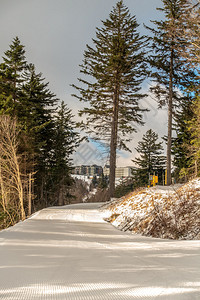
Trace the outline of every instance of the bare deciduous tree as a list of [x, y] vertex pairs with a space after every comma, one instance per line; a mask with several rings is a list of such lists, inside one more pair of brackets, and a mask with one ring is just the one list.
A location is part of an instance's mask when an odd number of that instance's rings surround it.
[[17, 121], [14, 119], [12, 119], [8, 116], [2, 115], [0, 118], [0, 189], [2, 201], [2, 206], [5, 213], [8, 205], [17, 205], [19, 208], [20, 219], [24, 220], [26, 216], [24, 208], [24, 196], [23, 181], [21, 171], [20, 169], [21, 157], [18, 153], [18, 140], [19, 130], [17, 126]]

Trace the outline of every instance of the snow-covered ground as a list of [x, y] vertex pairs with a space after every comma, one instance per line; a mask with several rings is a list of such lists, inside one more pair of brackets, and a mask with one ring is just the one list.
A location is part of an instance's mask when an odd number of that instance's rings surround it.
[[104, 210], [108, 215], [107, 220], [120, 229], [125, 231], [127, 230], [149, 236], [164, 238], [181, 239], [200, 239], [200, 179], [195, 179], [184, 185], [176, 185], [168, 187], [161, 186], [157, 186], [150, 188], [141, 189], [130, 194], [120, 199], [114, 200], [110, 203], [104, 206]]
[[88, 203], [45, 209], [35, 214], [29, 219], [1, 232], [0, 233], [0, 300], [39, 300], [43, 299], [50, 300], [125, 300], [140, 299], [177, 300], [200, 299], [200, 246], [199, 241], [173, 241], [149, 238], [122, 232], [102, 220], [103, 215], [98, 209], [101, 204]]
[[0, 232], [0, 299], [7, 300], [108, 300], [156, 299], [161, 300], [195, 300], [200, 299], [200, 241], [175, 241], [150, 238], [122, 232], [102, 220], [102, 214], [98, 209], [100, 204], [86, 203], [45, 209], [37, 213], [27, 220]]
[[71, 174], [72, 178], [74, 178], [75, 180], [75, 178], [83, 181], [87, 183], [89, 184], [87, 185], [90, 185], [92, 181], [92, 177], [90, 177], [87, 175], [83, 175]]
[[63, 206], [63, 207], [58, 206], [46, 208], [32, 215], [29, 219], [40, 220], [60, 220], [65, 221], [84, 222], [92, 222], [101, 223], [106, 222], [102, 219], [105, 217], [105, 213], [102, 212], [98, 209], [104, 204], [102, 203], [86, 203], [82, 204], [79, 204]]

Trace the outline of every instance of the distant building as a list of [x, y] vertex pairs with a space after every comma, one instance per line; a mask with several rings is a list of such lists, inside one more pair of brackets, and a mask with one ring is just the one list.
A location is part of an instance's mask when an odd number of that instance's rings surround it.
[[80, 165], [82, 166], [77, 166], [73, 168], [72, 173], [76, 175], [85, 175], [86, 173], [86, 166]]
[[104, 176], [109, 176], [110, 172], [110, 166], [109, 165], [105, 165], [103, 169], [103, 172]]
[[116, 169], [115, 176], [116, 174], [116, 178], [129, 177], [133, 176], [132, 175], [132, 168], [130, 167], [117, 167]]
[[[124, 178], [131, 177], [132, 175], [132, 167], [117, 167], [115, 171], [115, 174], [116, 178]], [[104, 176], [107, 176], [105, 175], [109, 176], [110, 172], [110, 167], [109, 165], [105, 165], [105, 167], [103, 169]]]
[[85, 175], [91, 177], [96, 176], [94, 175], [99, 176], [102, 174], [103, 170], [101, 166], [93, 165], [89, 166], [91, 165], [82, 165], [80, 166], [75, 166], [72, 172], [72, 174], [77, 175]]

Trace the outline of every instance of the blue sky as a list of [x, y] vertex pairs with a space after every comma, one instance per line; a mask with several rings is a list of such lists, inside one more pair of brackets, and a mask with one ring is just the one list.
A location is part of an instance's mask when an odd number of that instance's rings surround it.
[[[1, 38], [0, 49], [0, 57], [2, 57], [14, 37], [18, 36], [25, 47], [27, 61], [35, 64], [37, 71], [43, 73], [43, 75], [50, 84], [49, 86], [52, 91], [72, 109], [77, 120], [77, 112], [80, 107], [80, 103], [74, 98], [70, 96], [74, 91], [70, 84], [77, 83], [77, 77], [79, 77], [79, 64], [81, 63], [86, 44], [92, 44], [91, 41], [95, 36], [95, 31], [96, 27], [101, 27], [101, 21], [106, 19], [116, 2], [115, 0], [0, 0], [0, 34]], [[132, 159], [135, 154], [134, 149], [137, 145], [137, 141], [141, 140], [142, 136], [146, 131], [150, 127], [161, 135], [165, 135], [166, 119], [166, 112], [157, 111], [155, 102], [149, 97], [144, 105], [151, 108], [151, 112], [143, 117], [147, 124], [142, 128], [138, 128], [138, 134], [134, 135], [130, 146], [134, 154], [125, 153], [121, 153], [118, 158], [118, 165], [130, 165]], [[124, 0], [125, 5], [129, 8], [131, 14], [136, 16], [139, 24], [141, 24], [139, 29], [142, 34], [146, 33], [142, 23], [150, 25], [150, 20], [160, 19], [162, 14], [155, 9], [162, 6], [162, 0]], [[147, 81], [145, 88], [146, 89], [150, 81]]]

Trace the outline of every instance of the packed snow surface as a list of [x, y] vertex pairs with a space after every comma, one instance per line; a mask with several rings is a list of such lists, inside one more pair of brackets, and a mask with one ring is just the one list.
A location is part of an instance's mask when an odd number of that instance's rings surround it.
[[0, 299], [5, 300], [119, 300], [147, 299], [166, 300], [200, 300], [200, 241], [177, 241], [151, 238], [120, 231], [103, 220], [103, 212], [99, 211], [99, 203], [83, 203], [69, 206], [47, 208], [37, 213], [27, 220], [0, 232]]
[[157, 186], [150, 188], [144, 188], [131, 193], [120, 199], [115, 199], [103, 207], [106, 213], [110, 215], [105, 219], [110, 222], [115, 226], [122, 230], [127, 231], [127, 230], [149, 236], [174, 239], [200, 239], [200, 178], [191, 181], [184, 185], [176, 185], [168, 187], [164, 186]]

